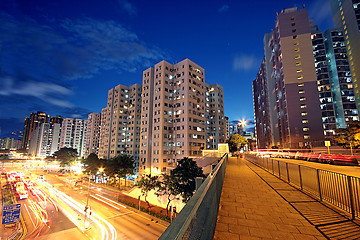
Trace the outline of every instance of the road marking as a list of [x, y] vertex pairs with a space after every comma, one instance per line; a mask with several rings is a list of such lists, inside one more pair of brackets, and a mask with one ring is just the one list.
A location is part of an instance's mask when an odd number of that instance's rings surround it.
[[126, 213], [119, 214], [109, 217], [106, 218], [108, 219], [113, 218], [125, 215], [132, 214], [132, 212], [128, 212]]
[[92, 197], [110, 206], [118, 210], [119, 210], [121, 209], [117, 207], [99, 198], [93, 195], [89, 195]]

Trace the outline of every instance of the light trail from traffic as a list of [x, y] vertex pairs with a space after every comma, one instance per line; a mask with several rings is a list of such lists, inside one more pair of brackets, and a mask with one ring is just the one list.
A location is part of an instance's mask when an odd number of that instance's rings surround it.
[[[76, 211], [75, 212], [83, 214], [85, 207], [86, 206], [76, 201], [72, 198], [66, 194], [53, 187], [48, 183], [42, 181], [41, 184], [51, 195], [51, 191], [57, 198], [57, 202], [59, 203], [61, 202]], [[117, 240], [117, 233], [115, 227], [99, 215], [94, 212], [88, 218], [99, 228], [101, 232], [101, 240]], [[76, 218], [68, 210], [63, 207], [62, 210], [66, 212], [65, 214], [81, 231], [85, 232], [87, 229], [78, 222]]]

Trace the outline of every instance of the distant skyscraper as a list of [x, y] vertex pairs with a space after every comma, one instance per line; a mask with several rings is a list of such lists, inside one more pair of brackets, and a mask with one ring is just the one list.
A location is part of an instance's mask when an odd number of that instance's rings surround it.
[[[101, 158], [108, 159], [123, 154], [128, 154], [134, 157], [136, 164], [137, 165], [139, 157], [140, 137], [141, 104], [141, 85], [135, 84], [130, 87], [119, 85], [108, 91], [107, 107], [102, 109], [101, 120], [100, 136], [99, 157]], [[137, 166], [136, 167], [137, 172]]]
[[87, 157], [90, 153], [94, 153], [98, 155], [99, 150], [100, 130], [100, 126], [101, 114], [99, 113], [90, 113], [88, 116], [87, 132], [85, 150], [85, 155], [83, 156]]
[[60, 149], [65, 147], [69, 148], [73, 148], [76, 149], [79, 157], [84, 157], [85, 151], [85, 142], [86, 138], [87, 122], [88, 120], [75, 119], [71, 118], [64, 118], [62, 122], [61, 129], [59, 148]]
[[20, 149], [21, 147], [21, 141], [13, 138], [5, 137], [7, 138], [0, 138], [0, 150]]
[[335, 27], [343, 30], [346, 43], [347, 53], [349, 59], [350, 67], [352, 74], [352, 78], [354, 85], [357, 107], [359, 112], [360, 106], [360, 4], [359, 0], [331, 0], [331, 6], [333, 14], [333, 18]]
[[182, 61], [173, 65], [165, 61], [159, 63], [143, 72], [143, 81], [141, 121], [140, 160], [139, 171], [140, 175], [145, 174], [158, 174], [166, 172], [166, 169], [175, 167], [178, 160], [187, 157], [196, 157], [201, 156], [202, 150], [214, 146], [225, 141], [225, 136], [226, 132], [225, 127], [223, 95], [223, 88], [217, 84], [211, 85], [205, 83], [205, 74], [203, 68], [188, 59]]
[[31, 113], [29, 118], [25, 118], [24, 129], [23, 137], [22, 142], [22, 148], [28, 148], [29, 146], [29, 140], [30, 142], [32, 132], [42, 123], [48, 123], [49, 121], [50, 116], [43, 112], [39, 112], [35, 113]]
[[50, 124], [52, 124], [59, 123], [61, 126], [63, 119], [63, 117], [61, 116], [56, 116], [54, 117], [50, 117]]
[[[274, 145], [296, 148], [306, 146], [318, 146], [323, 145], [324, 138], [319, 97], [313, 52], [310, 23], [306, 9], [301, 9], [299, 12], [296, 7], [289, 9], [285, 9], [278, 14], [275, 28], [272, 32], [265, 35], [264, 42], [265, 57], [262, 67], [265, 67], [265, 71], [260, 70], [259, 74], [262, 72], [266, 73], [266, 78], [267, 82], [261, 82], [261, 77], [258, 77], [258, 82], [254, 81], [254, 98], [255, 104], [262, 97], [262, 93], [257, 91], [267, 90], [269, 106], [269, 116], [263, 116], [271, 119], [265, 123], [270, 124], [272, 140], [261, 144], [265, 146]], [[257, 137], [260, 138], [259, 131], [264, 131], [267, 127], [262, 126], [257, 128]], [[255, 113], [256, 120], [262, 118], [261, 114], [256, 108]], [[260, 86], [264, 84], [267, 86]]]
[[52, 155], [53, 153], [57, 151], [59, 146], [60, 130], [60, 124], [58, 123], [52, 123], [54, 124], [46, 123], [41, 123], [33, 132], [32, 138], [31, 138], [29, 146], [29, 154], [38, 158], [45, 158]]
[[226, 139], [227, 141], [230, 137], [229, 126], [229, 117], [225, 116], [225, 125], [226, 133], [225, 137], [226, 135]]

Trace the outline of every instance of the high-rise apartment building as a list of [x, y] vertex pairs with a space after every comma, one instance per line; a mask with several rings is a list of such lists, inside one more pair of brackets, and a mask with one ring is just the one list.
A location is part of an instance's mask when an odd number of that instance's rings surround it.
[[[127, 154], [133, 156], [137, 165], [139, 160], [140, 134], [141, 108], [141, 85], [135, 84], [129, 87], [123, 85], [119, 85], [108, 91], [107, 107], [102, 109], [101, 118], [100, 138], [99, 157], [101, 158], [108, 159], [123, 154]], [[137, 171], [137, 166], [136, 167], [135, 171]]]
[[213, 148], [217, 149], [219, 143], [224, 143], [226, 140], [226, 126], [224, 112], [224, 101], [223, 90], [222, 86], [216, 84], [210, 85], [205, 83], [206, 90], [205, 95], [206, 104], [205, 105], [206, 129], [206, 149]]
[[57, 151], [59, 146], [60, 130], [61, 125], [58, 123], [52, 123], [54, 124], [46, 123], [42, 123], [33, 131], [29, 146], [29, 154], [38, 158], [46, 158], [47, 156], [51, 156], [53, 153]]
[[101, 113], [91, 113], [88, 115], [87, 132], [86, 139], [85, 152], [84, 156], [87, 157], [89, 154], [94, 153], [98, 155], [99, 151], [100, 130]]
[[21, 148], [21, 141], [13, 138], [5, 137], [7, 138], [0, 138], [0, 150], [19, 149]]
[[327, 61], [329, 68], [329, 72], [331, 83], [332, 94], [334, 99], [334, 107], [336, 118], [336, 122], [337, 128], [346, 128], [346, 126], [349, 122], [359, 120], [358, 113], [355, 100], [353, 78], [350, 69], [350, 64], [348, 56], [346, 49], [345, 38], [343, 31], [339, 29], [330, 29], [325, 32], [325, 42], [327, 57]]
[[[259, 73], [266, 74], [266, 82], [261, 83], [261, 76], [254, 83], [254, 99], [255, 104], [259, 98], [264, 97], [261, 93], [262, 90], [268, 90], [269, 116], [264, 117], [271, 119], [266, 124], [270, 124], [272, 141], [265, 143], [265, 146], [274, 145], [284, 147], [298, 148], [298, 147], [323, 145], [324, 138], [320, 105], [318, 94], [317, 76], [314, 66], [315, 66], [311, 36], [311, 28], [306, 9], [301, 9], [299, 12], [296, 7], [282, 10], [277, 17], [275, 28], [272, 32], [265, 35], [264, 40], [264, 47], [265, 57], [261, 68], [265, 67], [265, 71], [260, 69]], [[261, 113], [256, 108], [255, 113], [255, 119], [260, 118]], [[262, 128], [257, 128], [257, 138], [260, 131], [266, 129], [263, 125]], [[258, 84], [265, 84], [265, 86], [259, 86]]]
[[230, 137], [229, 124], [229, 117], [225, 116], [225, 124], [226, 134], [225, 135], [227, 141]]
[[317, 76], [319, 97], [321, 111], [324, 136], [326, 140], [331, 140], [335, 134], [336, 124], [336, 120], [334, 108], [333, 94], [332, 92], [327, 55], [327, 51], [325, 45], [325, 41], [324, 37], [323, 32], [318, 30], [317, 26], [313, 26], [312, 34], [311, 36], [313, 47], [313, 52], [315, 64], [315, 68]]
[[269, 103], [269, 92], [267, 80], [266, 75], [265, 58], [263, 58], [259, 71], [255, 80], [254, 80], [252, 85], [253, 89], [254, 114], [255, 118], [255, 133], [257, 137], [257, 147], [261, 149], [270, 148], [273, 144], [273, 140], [271, 130]]
[[358, 111], [360, 110], [360, 0], [331, 0], [331, 6], [333, 14], [334, 26], [343, 30], [345, 41], [346, 43], [347, 53], [350, 65], [350, 69], [352, 73], [352, 78], [354, 85], [356, 100]]
[[49, 121], [50, 116], [43, 112], [38, 112], [36, 113], [31, 113], [30, 116], [25, 118], [24, 129], [22, 141], [22, 148], [29, 148], [29, 144], [31, 137], [32, 132], [41, 124], [44, 123], [48, 123]]
[[68, 148], [72, 148], [76, 149], [79, 157], [84, 157], [85, 151], [86, 130], [87, 130], [87, 120], [68, 118], [64, 118], [62, 122], [61, 129], [59, 148], [60, 149], [65, 147]]
[[[140, 159], [139, 170], [139, 174], [158, 174], [166, 172], [166, 169], [175, 167], [178, 160], [187, 157], [196, 157], [201, 155], [203, 149], [225, 141], [225, 125], [222, 87], [216, 84], [210, 85], [205, 83], [205, 74], [203, 68], [188, 59], [182, 61], [173, 65], [165, 61], [159, 63], [143, 72], [143, 82], [141, 118]], [[213, 139], [217, 142], [213, 145]]]

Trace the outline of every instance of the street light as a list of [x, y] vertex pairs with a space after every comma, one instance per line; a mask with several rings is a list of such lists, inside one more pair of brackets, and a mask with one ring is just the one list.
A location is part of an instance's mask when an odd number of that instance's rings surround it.
[[214, 136], [210, 136], [209, 139], [211, 139], [213, 141], [212, 148], [213, 150], [214, 148]]

